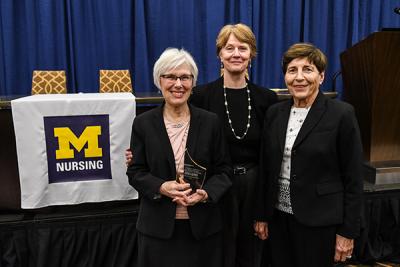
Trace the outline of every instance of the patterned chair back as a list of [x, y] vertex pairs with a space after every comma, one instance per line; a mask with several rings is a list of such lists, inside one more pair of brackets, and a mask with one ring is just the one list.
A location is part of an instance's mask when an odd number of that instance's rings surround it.
[[31, 93], [32, 95], [37, 94], [63, 94], [67, 93], [66, 82], [66, 76], [65, 71], [46, 71], [34, 70], [32, 78], [32, 88]]
[[125, 92], [131, 92], [132, 94], [132, 86], [131, 82], [130, 71], [128, 70], [100, 70], [100, 87], [99, 92], [102, 93]]

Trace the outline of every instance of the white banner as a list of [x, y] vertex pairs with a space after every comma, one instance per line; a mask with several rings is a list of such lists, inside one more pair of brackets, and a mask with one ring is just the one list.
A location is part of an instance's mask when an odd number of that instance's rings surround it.
[[11, 101], [17, 149], [18, 162], [21, 190], [21, 207], [25, 209], [38, 208], [53, 205], [61, 205], [118, 200], [124, 200], [137, 198], [137, 192], [129, 185], [126, 170], [124, 155], [125, 149], [129, 147], [132, 122], [135, 116], [135, 97], [130, 93], [92, 93], [84, 94], [34, 95]]

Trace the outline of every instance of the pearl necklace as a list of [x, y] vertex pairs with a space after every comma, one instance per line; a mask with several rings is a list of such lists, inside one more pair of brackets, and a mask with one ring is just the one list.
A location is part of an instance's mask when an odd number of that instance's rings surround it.
[[246, 82], [246, 89], [248, 97], [248, 119], [245, 132], [244, 132], [242, 136], [237, 136], [235, 131], [232, 125], [232, 120], [231, 120], [229, 111], [228, 107], [228, 103], [226, 93], [226, 88], [225, 84], [223, 87], [224, 91], [224, 102], [227, 116], [229, 125], [230, 125], [231, 130], [236, 139], [241, 140], [245, 137], [250, 127], [251, 115], [251, 110], [250, 95], [250, 91], [248, 87], [248, 85]]

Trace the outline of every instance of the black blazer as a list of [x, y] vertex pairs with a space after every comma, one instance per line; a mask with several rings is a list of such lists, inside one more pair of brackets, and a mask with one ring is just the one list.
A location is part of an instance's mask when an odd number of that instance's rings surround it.
[[[362, 201], [363, 183], [361, 171], [362, 161], [362, 148], [359, 130], [352, 105], [337, 100], [329, 99], [319, 92], [299, 132], [292, 149], [291, 164], [290, 193], [292, 207], [295, 218], [301, 223], [308, 226], [315, 226], [338, 225], [337, 233], [348, 238], [355, 238], [359, 233]], [[289, 100], [272, 106], [267, 112], [263, 131], [260, 178], [263, 185], [259, 193], [258, 220], [269, 220], [272, 215], [277, 201], [278, 183], [286, 136], [288, 121], [293, 100]]]
[[[193, 94], [190, 99], [190, 102], [196, 106], [207, 110], [215, 113], [224, 118], [226, 117], [226, 113], [224, 104], [223, 87], [223, 77], [220, 78], [212, 82], [202, 85], [193, 88]], [[273, 104], [277, 103], [277, 97], [276, 93], [266, 88], [261, 87], [254, 84], [249, 81], [247, 81], [250, 94], [252, 101], [252, 106], [255, 110], [256, 116], [260, 125], [262, 126], [264, 122], [264, 118], [266, 110]]]
[[[141, 233], [160, 238], [171, 238], [174, 228], [176, 205], [170, 198], [159, 195], [159, 189], [161, 184], [168, 180], [174, 180], [176, 176], [176, 170], [174, 156], [163, 118], [163, 105], [146, 112], [136, 117], [132, 125], [131, 148], [134, 153], [135, 163], [127, 169], [130, 184], [139, 192], [141, 197], [137, 228]], [[199, 203], [188, 208], [191, 228], [195, 238], [200, 239], [222, 230], [221, 217], [217, 202], [231, 184], [229, 177], [232, 171], [220, 124], [217, 115], [190, 105], [191, 118], [186, 148], [194, 160], [207, 168], [207, 176], [203, 188], [208, 194], [210, 200], [205, 203]]]

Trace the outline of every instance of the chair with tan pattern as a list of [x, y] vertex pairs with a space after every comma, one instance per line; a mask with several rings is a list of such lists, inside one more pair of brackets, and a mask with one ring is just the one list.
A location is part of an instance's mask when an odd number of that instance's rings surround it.
[[32, 95], [37, 94], [63, 94], [67, 93], [66, 82], [66, 76], [65, 71], [50, 71], [34, 70], [32, 78], [32, 88], [31, 93]]
[[100, 70], [100, 87], [99, 92], [102, 93], [106, 93], [127, 92], [131, 92], [132, 94], [132, 85], [131, 81], [130, 72], [129, 70]]

